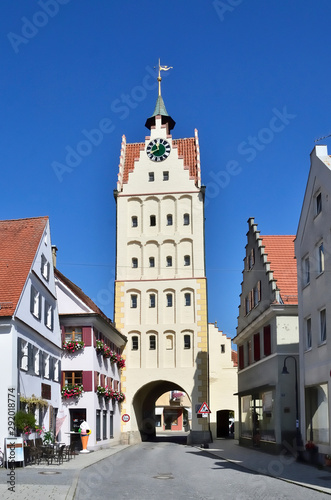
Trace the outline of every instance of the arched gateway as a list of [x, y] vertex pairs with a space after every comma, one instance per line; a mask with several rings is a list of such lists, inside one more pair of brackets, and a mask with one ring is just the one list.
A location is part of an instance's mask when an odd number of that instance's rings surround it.
[[204, 188], [201, 184], [199, 147], [197, 130], [193, 138], [173, 139], [169, 132], [176, 124], [167, 112], [161, 95], [159, 70], [159, 92], [153, 116], [146, 121], [146, 126], [150, 131], [144, 142], [128, 144], [123, 135], [117, 186], [115, 197], [117, 205], [117, 247], [115, 293], [115, 325], [129, 339], [124, 352], [126, 359], [126, 366], [122, 373], [122, 389], [127, 399], [122, 405], [122, 414], [129, 414], [130, 420], [122, 423], [122, 440], [132, 443], [144, 439], [155, 433], [155, 401], [164, 391], [183, 390], [192, 401], [192, 420], [189, 442], [208, 442], [210, 438], [208, 419], [197, 415], [197, 407], [208, 401], [207, 312], [204, 245]]

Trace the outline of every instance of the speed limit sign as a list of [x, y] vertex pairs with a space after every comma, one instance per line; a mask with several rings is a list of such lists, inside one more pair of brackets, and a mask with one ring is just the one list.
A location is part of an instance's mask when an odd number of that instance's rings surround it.
[[129, 422], [130, 418], [131, 417], [127, 414], [123, 414], [122, 417], [122, 421], [125, 422]]

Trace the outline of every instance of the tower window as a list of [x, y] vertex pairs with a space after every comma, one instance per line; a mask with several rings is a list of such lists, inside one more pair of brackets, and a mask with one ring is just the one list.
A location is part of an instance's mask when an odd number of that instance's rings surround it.
[[185, 334], [187, 335], [184, 335], [184, 349], [190, 349], [191, 347], [191, 336], [189, 334]]
[[184, 256], [184, 266], [190, 266], [190, 257], [191, 256], [188, 255]]
[[166, 259], [166, 266], [168, 267], [172, 267], [172, 258], [171, 256], [167, 256]]
[[155, 308], [156, 301], [155, 300], [155, 294], [150, 294], [149, 297], [150, 308]]
[[221, 353], [225, 353], [225, 344], [221, 344]]
[[151, 215], [150, 218], [150, 226], [156, 226], [156, 217], [155, 215]]
[[132, 268], [138, 268], [138, 259], [136, 258], [132, 258]]
[[163, 174], [163, 181], [168, 181], [169, 179], [169, 173], [168, 171], [164, 171]]
[[154, 268], [155, 266], [155, 259], [154, 257], [150, 257], [149, 260], [149, 267]]
[[149, 182], [153, 182], [155, 180], [154, 177], [154, 172], [149, 172], [148, 177]]
[[132, 216], [131, 220], [132, 222], [132, 227], [137, 227], [138, 225], [138, 217], [136, 216]]
[[171, 214], [168, 214], [167, 217], [167, 225], [169, 226], [173, 225], [173, 218]]
[[185, 225], [189, 225], [190, 223], [190, 217], [188, 213], [185, 213], [183, 217], [183, 224]]
[[189, 293], [185, 293], [184, 297], [185, 299], [185, 306], [191, 306], [191, 294]]
[[155, 335], [151, 335], [149, 338], [149, 346], [150, 350], [155, 350], [156, 348], [156, 337]]
[[137, 295], [133, 294], [135, 295], [131, 295], [131, 308], [137, 308]]
[[173, 299], [172, 294], [167, 294], [166, 297], [167, 303], [167, 307], [172, 307], [173, 303]]
[[138, 350], [139, 346], [139, 341], [138, 336], [132, 336], [132, 350]]

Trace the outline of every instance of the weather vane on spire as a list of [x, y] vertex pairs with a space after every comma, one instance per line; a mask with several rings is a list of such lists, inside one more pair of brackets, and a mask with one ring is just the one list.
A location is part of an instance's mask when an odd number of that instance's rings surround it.
[[158, 69], [158, 79], [157, 77], [158, 83], [158, 95], [161, 96], [161, 79], [162, 81], [161, 75], [161, 71], [167, 71], [171, 69], [173, 69], [173, 67], [165, 66], [161, 66], [160, 64], [160, 60], [159, 58]]

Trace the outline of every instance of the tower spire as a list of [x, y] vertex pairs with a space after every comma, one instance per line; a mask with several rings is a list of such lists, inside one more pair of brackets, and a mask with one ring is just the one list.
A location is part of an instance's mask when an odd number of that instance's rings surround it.
[[162, 124], [168, 123], [169, 131], [173, 129], [175, 125], [175, 122], [170, 116], [167, 112], [161, 93], [161, 82], [162, 80], [161, 75], [161, 71], [167, 71], [174, 68], [169, 66], [161, 66], [159, 58], [158, 65], [158, 75], [157, 79], [158, 83], [158, 96], [155, 107], [154, 112], [152, 116], [146, 120], [145, 126], [149, 129], [155, 125], [155, 117], [159, 114], [162, 118]]

